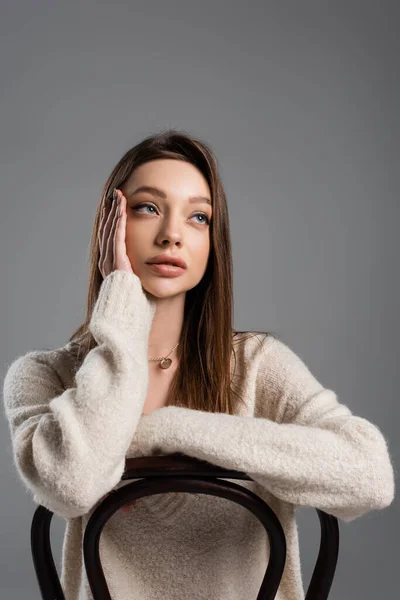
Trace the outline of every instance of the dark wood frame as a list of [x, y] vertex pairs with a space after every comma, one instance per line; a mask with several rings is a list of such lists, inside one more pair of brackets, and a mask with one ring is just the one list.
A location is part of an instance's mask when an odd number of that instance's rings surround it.
[[[84, 564], [94, 600], [112, 600], [109, 592], [100, 561], [99, 548], [100, 536], [104, 526], [112, 515], [124, 505], [142, 497], [155, 494], [172, 492], [199, 493], [223, 497], [239, 504], [251, 511], [261, 522], [267, 533], [270, 544], [270, 557], [258, 596], [256, 600], [273, 600], [279, 587], [286, 559], [286, 541], [282, 527], [277, 517], [270, 507], [256, 494], [244, 487], [222, 479], [234, 479], [253, 480], [246, 473], [239, 471], [231, 471], [179, 453], [163, 456], [150, 456], [127, 459], [125, 469], [121, 480], [141, 479], [111, 491], [95, 509], [86, 526], [83, 542]], [[65, 600], [65, 598], [53, 559], [50, 542], [50, 523], [54, 513], [39, 504], [33, 516], [31, 528], [31, 551], [36, 575], [43, 600]], [[337, 518], [316, 508], [319, 517], [321, 529], [321, 540], [319, 552], [305, 600], [327, 600], [330, 591], [336, 568], [339, 549], [339, 530]]]

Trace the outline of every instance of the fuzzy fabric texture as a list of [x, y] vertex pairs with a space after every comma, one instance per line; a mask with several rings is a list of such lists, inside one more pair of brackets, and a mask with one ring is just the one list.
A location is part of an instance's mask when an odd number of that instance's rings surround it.
[[[270, 506], [281, 522], [287, 541], [287, 558], [276, 600], [301, 600], [304, 596], [295, 513], [296, 506], [316, 507], [346, 522], [391, 505], [395, 494], [395, 476], [387, 441], [377, 426], [352, 412], [332, 390], [323, 387], [302, 360], [285, 344], [272, 336], [248, 338], [237, 350], [235, 377], [245, 404], [238, 403], [234, 415], [212, 413], [172, 406], [141, 415], [148, 390], [148, 337], [156, 305], [147, 299], [137, 275], [118, 270], [104, 278], [89, 326], [98, 344], [78, 366], [69, 344], [54, 350], [34, 350], [18, 358], [8, 367], [3, 386], [4, 408], [9, 425], [14, 462], [21, 479], [32, 499], [67, 520], [62, 555], [61, 581], [66, 600], [93, 600], [83, 564], [82, 544], [85, 527], [94, 509], [109, 492], [133, 481], [121, 481], [127, 457], [163, 455], [179, 452], [231, 470], [245, 471], [253, 480], [227, 480], [252, 490]], [[258, 520], [246, 508], [225, 499], [202, 494], [166, 493], [138, 499], [134, 505], [116, 512], [105, 526], [100, 541], [100, 556], [112, 600], [184, 600], [191, 599], [248, 600], [256, 598], [269, 560], [269, 540]]]

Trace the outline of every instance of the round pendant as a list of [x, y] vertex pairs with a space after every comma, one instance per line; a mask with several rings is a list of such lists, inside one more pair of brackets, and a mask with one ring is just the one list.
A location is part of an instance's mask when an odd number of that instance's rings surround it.
[[166, 369], [169, 368], [172, 363], [172, 360], [168, 358], [163, 358], [160, 362], [160, 366], [162, 369]]

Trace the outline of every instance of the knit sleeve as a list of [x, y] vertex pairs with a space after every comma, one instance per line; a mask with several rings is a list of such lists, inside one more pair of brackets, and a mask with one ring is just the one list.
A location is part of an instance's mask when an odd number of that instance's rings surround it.
[[120, 480], [125, 467], [125, 454], [142, 413], [148, 385], [148, 336], [156, 304], [146, 298], [136, 274], [116, 269], [103, 280], [89, 326], [98, 345], [89, 351], [75, 375], [76, 386], [65, 390], [54, 366], [51, 351], [33, 351], [15, 360], [8, 369], [3, 384], [4, 407], [11, 435], [14, 462], [21, 478], [34, 497], [35, 502], [66, 518], [74, 517], [87, 513], [97, 500], [115, 486]]
[[295, 505], [315, 507], [345, 521], [350, 521], [374, 509], [383, 509], [392, 503], [395, 491], [394, 472], [386, 440], [377, 426], [362, 417], [353, 415], [347, 406], [338, 402], [336, 394], [319, 383], [302, 360], [282, 342], [274, 338], [262, 349], [263, 353], [257, 377], [262, 379], [256, 400], [257, 414], [267, 413], [267, 402], [277, 402], [277, 414], [281, 415], [280, 422], [261, 417], [252, 417], [206, 412], [174, 406], [164, 407], [143, 417], [137, 433], [136, 442], [150, 455], [151, 449], [168, 454], [178, 452], [206, 461], [221, 467], [245, 472], [277, 498]]

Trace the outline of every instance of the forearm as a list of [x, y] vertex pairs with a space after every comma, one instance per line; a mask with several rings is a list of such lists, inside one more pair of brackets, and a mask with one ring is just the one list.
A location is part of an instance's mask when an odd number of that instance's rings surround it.
[[[392, 502], [394, 495], [394, 475], [385, 439], [376, 426], [364, 419], [353, 415], [343, 406], [343, 416], [328, 420], [318, 426], [307, 426], [295, 424], [279, 424], [263, 418], [244, 417], [219, 413], [209, 413], [171, 406], [152, 413], [154, 418], [140, 434], [142, 441], [146, 435], [155, 453], [158, 449], [165, 453], [179, 452], [211, 463], [221, 467], [245, 472], [278, 498], [296, 505], [313, 506], [345, 520], [351, 520], [371, 510], [384, 508]], [[150, 435], [149, 427], [154, 429], [154, 435]]]

